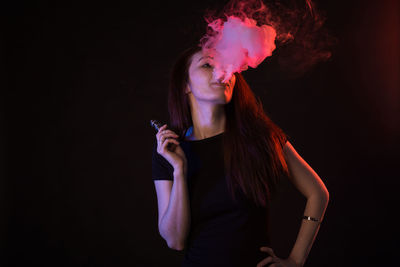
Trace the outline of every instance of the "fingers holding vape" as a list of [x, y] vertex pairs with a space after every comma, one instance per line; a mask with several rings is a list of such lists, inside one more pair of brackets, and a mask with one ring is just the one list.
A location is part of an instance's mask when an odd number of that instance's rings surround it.
[[159, 127], [156, 135], [157, 143], [157, 152], [161, 155], [173, 166], [175, 170], [178, 168], [186, 168], [186, 157], [181, 147], [179, 141], [174, 139], [179, 137], [177, 134], [170, 130], [166, 129], [167, 125], [166, 124], [161, 127]]
[[173, 144], [179, 145], [179, 142], [172, 138], [176, 138], [180, 137], [173, 132], [174, 131], [168, 130], [166, 128], [167, 125], [165, 123], [159, 130], [157, 134], [157, 138], [159, 146], [158, 145], [159, 148], [164, 150], [167, 149], [171, 151], [174, 151], [176, 147], [177, 146], [173, 146]]

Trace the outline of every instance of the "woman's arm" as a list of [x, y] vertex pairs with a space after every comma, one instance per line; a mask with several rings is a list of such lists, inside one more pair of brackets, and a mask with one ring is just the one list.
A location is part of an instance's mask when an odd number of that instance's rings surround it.
[[185, 245], [189, 230], [190, 226], [190, 209], [186, 176], [186, 168], [180, 168], [174, 171], [174, 179], [172, 188], [171, 193], [169, 199], [169, 203], [164, 214], [161, 219], [159, 228], [161, 236], [168, 242], [168, 246], [176, 250], [183, 250]]
[[[320, 178], [314, 170], [306, 163], [289, 142], [286, 142], [284, 149], [284, 154], [289, 170], [289, 178], [294, 185], [307, 199], [304, 215], [310, 216], [322, 220], [329, 201], [329, 192]], [[306, 260], [319, 229], [320, 224], [317, 222], [306, 220], [302, 220], [301, 226], [295, 243], [289, 256], [292, 259], [301, 266], [303, 266]]]

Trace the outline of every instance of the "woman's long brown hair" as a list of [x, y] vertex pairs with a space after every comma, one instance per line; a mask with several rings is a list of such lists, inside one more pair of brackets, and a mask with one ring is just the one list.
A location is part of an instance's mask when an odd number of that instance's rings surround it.
[[[223, 137], [224, 157], [224, 165], [228, 187], [233, 199], [236, 199], [235, 194], [237, 188], [241, 189], [242, 193], [257, 206], [266, 207], [267, 203], [275, 193], [281, 177], [290, 174], [283, 153], [283, 149], [288, 136], [265, 114], [261, 101], [255, 97], [248, 84], [240, 73], [235, 73], [236, 80], [231, 101], [225, 105], [226, 119], [226, 125]], [[172, 69], [168, 95], [169, 127], [180, 136], [180, 140], [184, 139], [187, 129], [193, 124], [190, 110], [189, 97], [184, 93], [189, 79], [188, 72], [192, 55], [201, 50], [201, 47], [194, 46], [183, 51], [176, 61]]]

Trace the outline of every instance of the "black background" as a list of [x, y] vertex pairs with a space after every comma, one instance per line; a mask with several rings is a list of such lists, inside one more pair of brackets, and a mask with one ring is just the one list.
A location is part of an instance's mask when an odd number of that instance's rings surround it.
[[[2, 130], [5, 166], [1, 174], [8, 174], [2, 181], [2, 205], [3, 215], [1, 265], [14, 266], [178, 266], [183, 256], [182, 252], [171, 250], [157, 232], [157, 200], [151, 176], [151, 153], [155, 132], [149, 125], [149, 119], [167, 120], [166, 98], [169, 71], [174, 59], [203, 30], [201, 20], [205, 8], [219, 5], [225, 1], [154, 2], [150, 1], [100, 4], [64, 3], [25, 1], [2, 4], [2, 45], [6, 90], [1, 90], [5, 110]], [[398, 193], [399, 109], [399, 6], [397, 1], [339, 1], [316, 2], [327, 15], [326, 27], [340, 40], [330, 60], [317, 65], [301, 77], [289, 78], [279, 72], [276, 56], [272, 56], [257, 68], [243, 73], [256, 95], [260, 97], [267, 113], [291, 138], [292, 145], [323, 180], [330, 193], [330, 201], [323, 222], [305, 266], [384, 266], [395, 263], [395, 251], [400, 249], [395, 237], [399, 232], [394, 218]], [[290, 183], [285, 182], [278, 199], [272, 205], [271, 231], [274, 251], [280, 257], [287, 257], [295, 241], [304, 209], [305, 199]]]

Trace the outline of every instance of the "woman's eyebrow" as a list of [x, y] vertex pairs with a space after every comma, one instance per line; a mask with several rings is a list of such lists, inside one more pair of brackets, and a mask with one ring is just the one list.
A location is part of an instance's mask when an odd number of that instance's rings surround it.
[[203, 57], [202, 57], [197, 61], [199, 61], [204, 58], [209, 58], [213, 59], [213, 57], [207, 56]]

